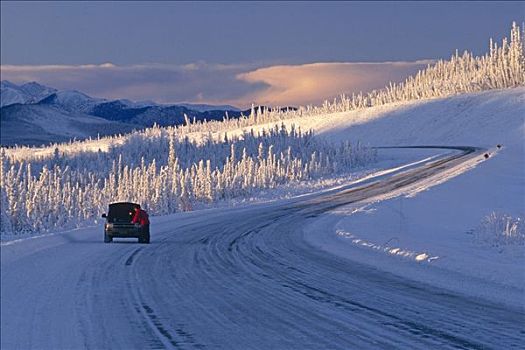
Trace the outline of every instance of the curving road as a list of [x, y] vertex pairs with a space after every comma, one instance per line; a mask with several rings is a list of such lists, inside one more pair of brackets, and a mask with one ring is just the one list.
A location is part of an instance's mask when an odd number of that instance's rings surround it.
[[150, 348], [189, 349], [356, 349], [371, 348], [502, 349], [523, 348], [525, 314], [522, 309], [515, 309], [415, 282], [320, 251], [305, 242], [303, 228], [325, 212], [336, 207], [386, 193], [449, 169], [473, 157], [479, 157], [482, 150], [465, 147], [459, 152], [400, 172], [336, 190], [292, 201], [227, 210], [218, 210], [179, 216], [152, 225], [152, 245], [142, 245], [119, 242], [103, 245], [101, 230], [80, 234], [68, 233], [2, 246], [1, 303], [1, 349], [146, 349]]

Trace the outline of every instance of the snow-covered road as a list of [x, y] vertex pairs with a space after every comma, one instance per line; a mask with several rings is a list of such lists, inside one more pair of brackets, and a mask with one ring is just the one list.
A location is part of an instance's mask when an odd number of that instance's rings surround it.
[[484, 151], [468, 149], [392, 174], [323, 193], [287, 201], [228, 210], [211, 210], [161, 218], [152, 224], [152, 243], [144, 246], [125, 241], [102, 244], [102, 229], [79, 231], [2, 245], [1, 306], [1, 349], [109, 349], [184, 348], [242, 349], [463, 348], [521, 348], [524, 335], [524, 311], [416, 282], [334, 255], [311, 246], [304, 238], [304, 228], [333, 208], [383, 194], [438, 174], [480, 155]]

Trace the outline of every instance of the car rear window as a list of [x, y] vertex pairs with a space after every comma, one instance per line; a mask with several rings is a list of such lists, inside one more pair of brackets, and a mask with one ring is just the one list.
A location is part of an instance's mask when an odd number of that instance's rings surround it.
[[108, 222], [131, 222], [133, 215], [133, 211], [137, 204], [131, 203], [116, 203], [114, 204], [110, 204], [109, 206], [108, 219], [107, 217]]

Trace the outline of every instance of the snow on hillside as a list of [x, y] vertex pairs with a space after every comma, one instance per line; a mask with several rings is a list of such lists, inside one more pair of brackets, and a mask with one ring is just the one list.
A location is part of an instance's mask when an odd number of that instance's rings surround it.
[[43, 85], [36, 82], [29, 82], [24, 84], [20, 85], [19, 89], [23, 92], [32, 97], [34, 101], [38, 101], [48, 96], [53, 93], [57, 92], [57, 90], [53, 88], [46, 86]]
[[[71, 122], [80, 114], [101, 118], [115, 122], [106, 132], [102, 131], [100, 135], [108, 135], [118, 133], [126, 133], [133, 129], [139, 129], [155, 125], [177, 125], [185, 122], [185, 115], [194, 120], [220, 120], [229, 112], [230, 116], [237, 117], [242, 113], [234, 107], [226, 111], [229, 106], [195, 105], [176, 105], [160, 104], [150, 101], [132, 101], [124, 99], [114, 100], [108, 100], [101, 98], [95, 98], [75, 90], [58, 90], [33, 82], [19, 85], [3, 80], [0, 87], [2, 117], [0, 120], [1, 128], [11, 128], [8, 139], [1, 139], [1, 146], [24, 145], [38, 145], [42, 142], [49, 144], [70, 141], [74, 138], [84, 139], [83, 133], [48, 133], [44, 130], [40, 133], [41, 126], [37, 124], [33, 125], [31, 121], [41, 119], [41, 114], [51, 114], [56, 112], [63, 117], [69, 114], [68, 118]], [[15, 119], [14, 113], [20, 116], [20, 109], [24, 109], [24, 116], [17, 127], [13, 128], [5, 122]], [[98, 131], [94, 133], [88, 126], [85, 135], [96, 136]], [[34, 116], [30, 114], [38, 108], [32, 108], [32, 104], [42, 106]], [[85, 120], [78, 120], [79, 125], [83, 125]], [[120, 130], [116, 129], [119, 124], [122, 128]], [[44, 112], [44, 107], [48, 107], [47, 112]], [[12, 131], [21, 131], [16, 134]], [[86, 128], [85, 124], [82, 128]]]
[[30, 145], [36, 145], [47, 144], [57, 142], [66, 142], [74, 138], [81, 139], [91, 137], [95, 137], [99, 134], [103, 135], [116, 134], [132, 130], [131, 126], [80, 113], [68, 113], [54, 107], [42, 105], [10, 105], [2, 108], [1, 113], [2, 122], [1, 133], [2, 144], [7, 145], [13, 145], [19, 143]]
[[105, 99], [95, 98], [89, 96], [81, 92], [74, 90], [66, 90], [64, 91], [59, 91], [52, 95], [47, 97], [46, 100], [47, 100], [69, 112], [77, 112], [89, 113], [92, 108], [99, 103], [105, 102]]
[[56, 91], [56, 89], [50, 88], [34, 82], [30, 82], [19, 86], [8, 81], [5, 80], [0, 82], [0, 107], [18, 103], [23, 104], [30, 103], [34, 103], [48, 96]]
[[[313, 225], [307, 233], [307, 239], [314, 245], [342, 256], [445, 287], [509, 303], [519, 302], [525, 291], [525, 239], [522, 225], [516, 232], [511, 244], [500, 238], [502, 231], [492, 232], [493, 240], [480, 236], [485, 218], [493, 212], [521, 219], [521, 226], [525, 217], [525, 87], [493, 91], [371, 109], [360, 119], [357, 114], [336, 114], [322, 121], [306, 120], [306, 125], [315, 127], [319, 133], [333, 140], [366, 136], [373, 145], [468, 145], [486, 147], [491, 157], [486, 161], [460, 170], [443, 184], [432, 178], [426, 183], [402, 193], [397, 193], [395, 198], [387, 198], [339, 209]], [[400, 154], [412, 151], [399, 149]], [[496, 144], [503, 144], [499, 150]]]
[[29, 97], [18, 90], [8, 86], [4, 87], [3, 81], [2, 83], [2, 88], [0, 96], [1, 96], [0, 102], [0, 106], [5, 106], [18, 103], [26, 103], [29, 99]]
[[[302, 130], [312, 129], [318, 136], [332, 142], [365, 140], [372, 146], [430, 144], [450, 145], [465, 144], [479, 146], [493, 145], [507, 138], [509, 127], [511, 131], [523, 126], [523, 121], [520, 117], [524, 104], [523, 100], [524, 88], [511, 89], [472, 94], [441, 99], [393, 104], [344, 113], [338, 113], [313, 117], [304, 117], [286, 120], [283, 124], [287, 130], [292, 130], [294, 125]], [[83, 159], [85, 164], [93, 158], [116, 160], [119, 153], [123, 154], [123, 163], [133, 168], [140, 156], [137, 152], [146, 149], [149, 153], [143, 153], [146, 168], [155, 157], [157, 165], [166, 164], [169, 135], [178, 137], [174, 140], [181, 148], [176, 153], [182, 155], [188, 150], [184, 140], [188, 135], [178, 135], [175, 128], [155, 128], [113, 139], [104, 138], [98, 141], [80, 142], [69, 145], [61, 145], [39, 149], [14, 149], [5, 151], [8, 158], [17, 162], [48, 158], [48, 162], [56, 158], [56, 150], [65, 157]], [[222, 142], [222, 138], [245, 140], [251, 131], [246, 130], [215, 135], [216, 142]], [[273, 128], [273, 124], [259, 126], [252, 132], [257, 133]], [[206, 135], [200, 135], [200, 141], [206, 145]], [[204, 161], [210, 158], [200, 151]], [[128, 160], [128, 152], [136, 154]], [[465, 133], [457, 132], [461, 129], [470, 130]], [[110, 154], [98, 154], [99, 150]], [[191, 135], [196, 140], [198, 135]], [[68, 163], [60, 162], [63, 166]], [[511, 119], [506, 114], [511, 114]], [[242, 152], [238, 147], [237, 152]]]
[[[363, 140], [375, 146], [416, 145], [458, 145], [463, 144], [488, 147], [501, 143], [513, 142], [516, 147], [524, 133], [525, 103], [525, 86], [511, 89], [495, 90], [449, 97], [396, 103], [352, 111], [315, 116], [294, 118], [283, 121], [284, 125], [295, 125], [304, 130], [312, 129], [318, 135], [337, 142], [348, 138]], [[271, 123], [253, 129], [267, 128]], [[243, 128], [236, 131], [247, 130]]]

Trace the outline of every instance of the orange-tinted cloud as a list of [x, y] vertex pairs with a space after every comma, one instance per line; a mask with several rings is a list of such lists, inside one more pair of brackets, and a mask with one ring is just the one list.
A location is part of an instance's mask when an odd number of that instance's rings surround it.
[[249, 100], [259, 104], [282, 105], [295, 105], [316, 104], [344, 93], [348, 94], [382, 88], [391, 81], [396, 82], [402, 81], [408, 76], [427, 66], [432, 61], [419, 61], [415, 62], [351, 63], [318, 63], [298, 65], [285, 65], [260, 68], [250, 72], [238, 74], [237, 78], [250, 84], [263, 83], [266, 87], [243, 97], [239, 102]]

